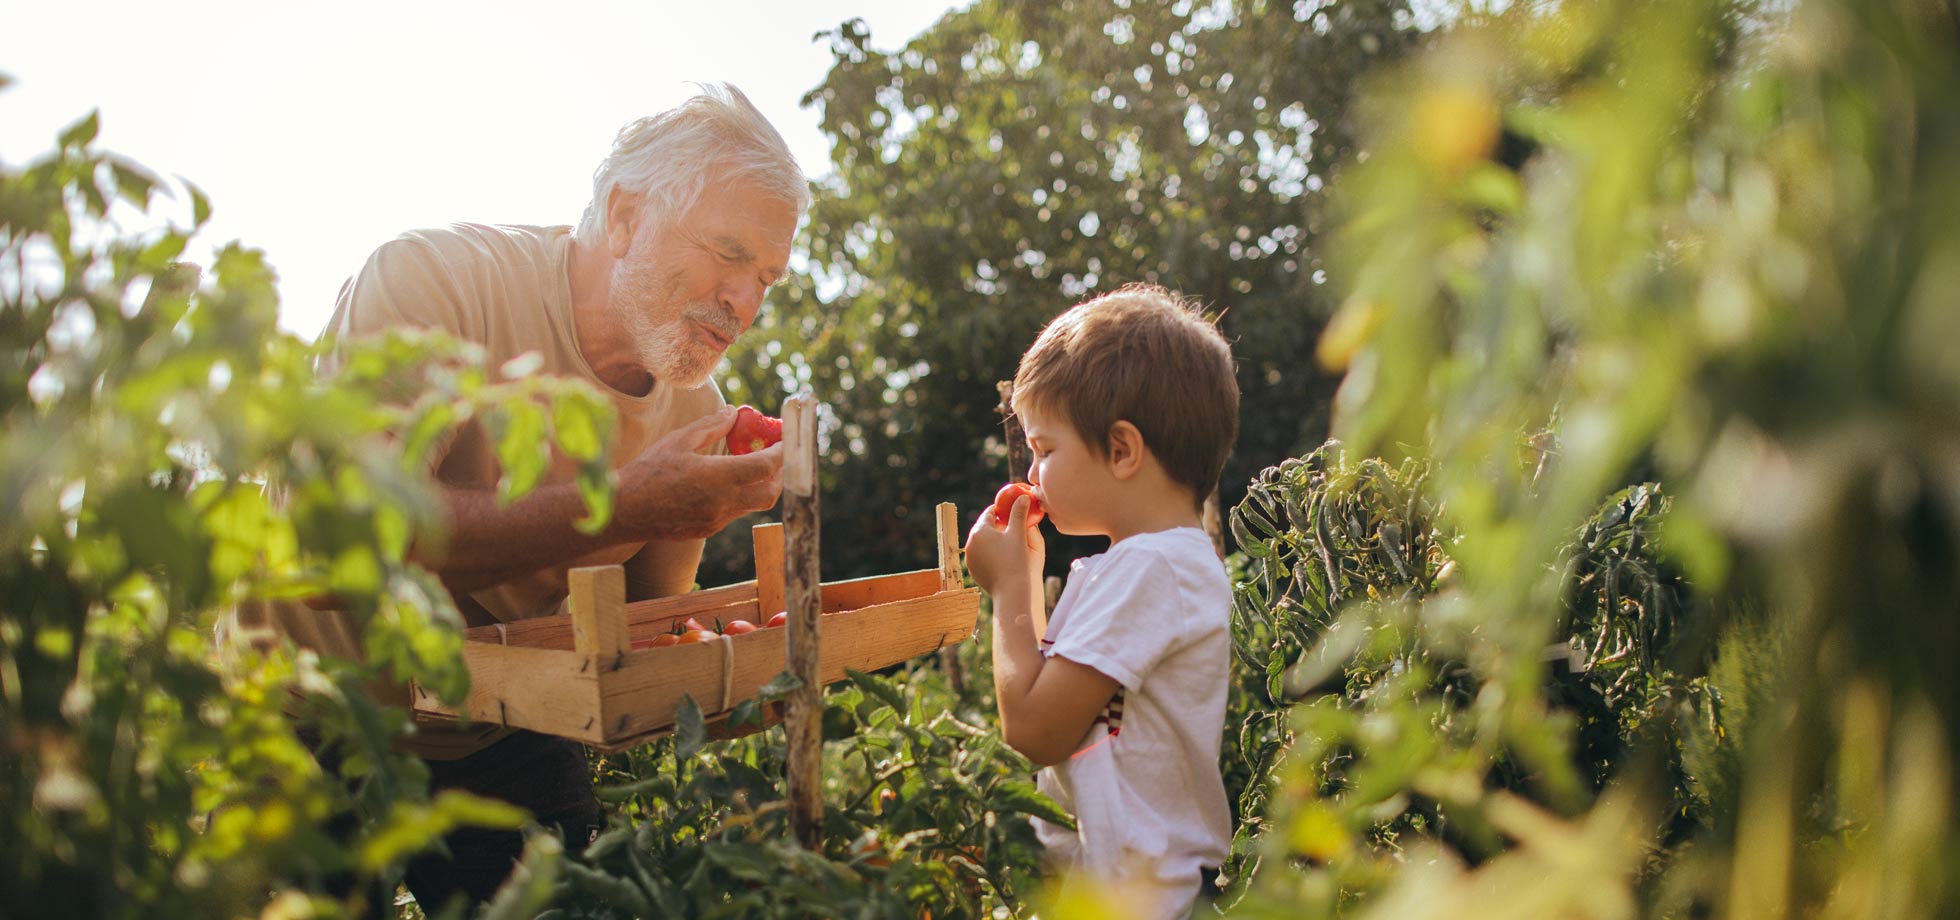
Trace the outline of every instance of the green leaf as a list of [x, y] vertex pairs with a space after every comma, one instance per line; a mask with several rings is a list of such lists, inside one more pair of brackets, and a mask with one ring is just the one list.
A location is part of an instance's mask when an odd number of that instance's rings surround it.
[[1062, 827], [1075, 829], [1074, 819], [1053, 800], [1038, 790], [1033, 783], [1022, 780], [1008, 780], [996, 784], [989, 792], [987, 803], [990, 810], [1001, 812], [1016, 812], [1031, 815]]
[[431, 846], [435, 841], [459, 827], [470, 826], [497, 829], [513, 829], [523, 826], [530, 816], [526, 811], [504, 802], [483, 798], [453, 789], [444, 791], [429, 805], [398, 800], [393, 806], [386, 821], [357, 846], [357, 864], [366, 872], [380, 872]]
[[826, 741], [841, 740], [852, 737], [857, 733], [858, 723], [849, 707], [833, 705], [826, 705], [823, 709], [820, 719], [822, 739]]
[[507, 506], [536, 487], [548, 469], [550, 457], [546, 435], [546, 420], [543, 408], [529, 399], [516, 399], [506, 403], [490, 415], [488, 420], [503, 474], [498, 483], [498, 497], [500, 505]]
[[663, 916], [654, 907], [644, 891], [633, 880], [612, 875], [601, 870], [574, 862], [567, 862], [564, 866], [565, 876], [572, 887], [590, 894], [602, 903], [622, 911], [629, 917], [648, 917]]
[[559, 448], [569, 457], [582, 461], [594, 460], [601, 456], [606, 446], [606, 433], [612, 427], [611, 406], [582, 391], [561, 393], [554, 402], [552, 421]]
[[903, 696], [886, 681], [876, 676], [852, 669], [845, 668], [846, 675], [852, 682], [890, 707], [896, 712], [902, 714], [907, 710]]
[[193, 228], [201, 227], [208, 222], [212, 212], [211, 204], [208, 197], [200, 187], [188, 181], [182, 181], [192, 203], [193, 219], [192, 224]]
[[575, 482], [587, 514], [573, 525], [582, 533], [596, 534], [604, 530], [610, 521], [616, 484], [614, 472], [602, 459], [589, 462], [581, 466], [575, 477]]
[[677, 760], [685, 760], [691, 757], [702, 748], [706, 740], [704, 719], [702, 711], [691, 695], [684, 695], [682, 700], [676, 711], [675, 730], [674, 735]]
[[802, 680], [788, 670], [779, 673], [759, 689], [758, 694], [759, 698], [766, 701], [780, 699], [787, 696], [790, 692], [803, 686]]
[[85, 147], [96, 138], [99, 128], [99, 110], [91, 110], [88, 115], [64, 128], [58, 136], [58, 146], [64, 149], [77, 149]]
[[156, 185], [156, 179], [138, 165], [119, 157], [106, 157], [116, 182], [119, 195], [126, 201], [140, 208], [147, 209]]
[[549, 834], [533, 834], [527, 839], [524, 852], [508, 879], [479, 916], [479, 920], [534, 920], [551, 901], [562, 865], [562, 845], [558, 838]]

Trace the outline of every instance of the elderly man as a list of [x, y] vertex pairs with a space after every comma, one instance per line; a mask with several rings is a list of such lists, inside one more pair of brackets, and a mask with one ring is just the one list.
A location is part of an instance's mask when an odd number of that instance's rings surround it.
[[[568, 461], [555, 466], [535, 493], [501, 509], [494, 496], [499, 467], [493, 444], [481, 430], [465, 429], [447, 446], [436, 467], [449, 523], [446, 543], [417, 559], [440, 575], [472, 626], [557, 613], [567, 593], [567, 569], [578, 565], [624, 564], [630, 598], [684, 593], [693, 582], [705, 539], [740, 515], [773, 506], [780, 491], [781, 447], [735, 457], [714, 452], [734, 418], [708, 377], [730, 344], [755, 320], [767, 289], [783, 277], [796, 224], [809, 199], [807, 183], [779, 135], [737, 89], [712, 85], [677, 108], [628, 124], [595, 174], [592, 199], [577, 228], [461, 224], [407, 233], [379, 248], [343, 289], [327, 332], [344, 340], [399, 327], [434, 328], [482, 345], [493, 365], [534, 351], [543, 358], [539, 372], [585, 380], [613, 400], [618, 420], [614, 457], [618, 486], [611, 526], [594, 536], [573, 527], [584, 513]], [[601, 822], [581, 745], [497, 726], [422, 726], [406, 743], [429, 764], [435, 788], [459, 788], [517, 803], [580, 844]], [[457, 894], [480, 904], [501, 883], [522, 846], [517, 834], [464, 831], [448, 840], [452, 858], [426, 857], [409, 866], [407, 885], [432, 914]], [[346, 656], [357, 655], [361, 644], [344, 618], [327, 611], [282, 610], [270, 618], [300, 645]]]

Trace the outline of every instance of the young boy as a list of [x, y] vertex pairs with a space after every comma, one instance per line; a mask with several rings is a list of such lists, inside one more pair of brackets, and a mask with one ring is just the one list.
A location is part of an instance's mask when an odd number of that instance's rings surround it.
[[1201, 522], [1201, 503], [1214, 486], [1236, 435], [1239, 396], [1229, 347], [1217, 330], [1176, 294], [1155, 286], [1131, 286], [1075, 306], [1051, 322], [1020, 361], [1012, 401], [1033, 453], [1029, 481], [1048, 518], [1061, 533], [1109, 537], [1108, 552], [1074, 562], [1062, 598], [1045, 624], [1042, 597], [1043, 539], [1029, 521], [1029, 499], [1018, 499], [1004, 528], [986, 511], [970, 531], [965, 558], [976, 583], [994, 598], [994, 679], [1004, 737], [1042, 769], [1038, 785], [1078, 819], [1076, 833], [1037, 820], [1036, 830], [1060, 869], [1088, 874], [1152, 901], [1153, 916], [1183, 917], [1195, 903], [1204, 870], [1218, 867], [1230, 849], [1230, 813], [1218, 766], [1228, 680], [1230, 583]]

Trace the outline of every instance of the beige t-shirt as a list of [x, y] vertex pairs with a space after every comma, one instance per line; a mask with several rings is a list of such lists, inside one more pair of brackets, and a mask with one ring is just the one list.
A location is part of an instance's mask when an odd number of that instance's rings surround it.
[[[568, 276], [571, 228], [453, 224], [446, 228], [411, 231], [381, 246], [342, 290], [325, 332], [346, 341], [401, 327], [434, 328], [483, 346], [490, 369], [532, 351], [543, 359], [537, 373], [584, 380], [612, 399], [616, 412], [612, 465], [623, 465], [664, 434], [717, 410], [724, 402], [714, 385], [684, 391], [658, 383], [644, 397], [621, 394], [600, 381], [577, 346]], [[567, 569], [579, 566], [625, 564], [631, 599], [687, 592], [695, 579], [704, 540], [680, 540], [618, 545], [454, 599], [470, 626], [512, 621], [558, 613], [567, 594]], [[290, 636], [298, 645], [342, 657], [360, 657], [360, 640], [343, 615], [281, 603], [240, 610], [241, 626], [255, 618]], [[500, 473], [494, 445], [474, 422], [452, 439], [436, 468], [436, 479], [448, 486], [494, 490]], [[454, 759], [473, 753], [509, 733], [499, 726], [421, 723], [408, 748], [430, 759]], [[554, 451], [544, 484], [571, 482], [577, 463]]]

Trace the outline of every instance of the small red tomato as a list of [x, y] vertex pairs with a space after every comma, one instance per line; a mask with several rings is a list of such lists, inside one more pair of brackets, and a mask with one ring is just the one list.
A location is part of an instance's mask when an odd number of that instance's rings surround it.
[[710, 630], [700, 629], [695, 629], [680, 634], [676, 644], [690, 644], [711, 641], [718, 639], [720, 635]]
[[1026, 520], [1029, 525], [1038, 524], [1045, 516], [1045, 511], [1032, 486], [1026, 483], [1011, 482], [1001, 488], [997, 494], [993, 506], [994, 521], [999, 525], [1004, 526], [1008, 523], [1014, 503], [1020, 495], [1029, 495], [1030, 503]]
[[683, 631], [692, 631], [711, 630], [695, 618], [690, 616], [683, 621], [682, 625]]
[[741, 455], [763, 449], [780, 441], [782, 437], [782, 421], [778, 418], [767, 416], [745, 404], [737, 409], [736, 417], [727, 437], [726, 444], [730, 454]]
[[746, 620], [736, 619], [725, 624], [722, 630], [722, 635], [739, 635], [756, 631], [757, 627], [752, 623]]
[[633, 641], [632, 648], [636, 650], [648, 648], [654, 648], [672, 646], [678, 643], [680, 637], [676, 634], [670, 633]]
[[786, 625], [787, 619], [787, 611], [779, 611], [773, 615], [766, 621], [765, 628], [777, 628]]

